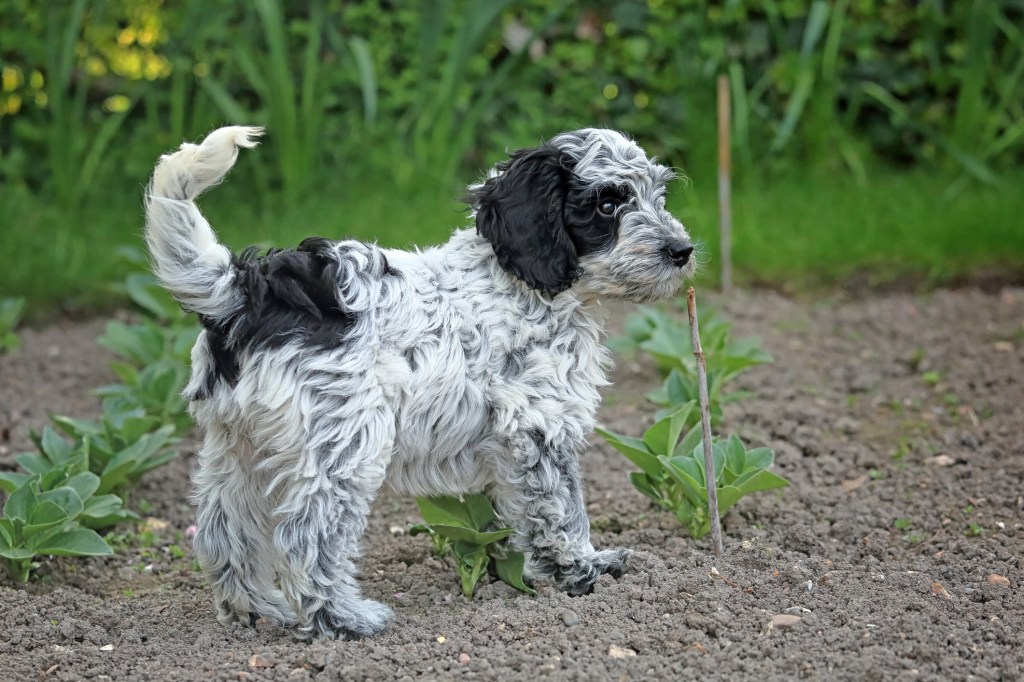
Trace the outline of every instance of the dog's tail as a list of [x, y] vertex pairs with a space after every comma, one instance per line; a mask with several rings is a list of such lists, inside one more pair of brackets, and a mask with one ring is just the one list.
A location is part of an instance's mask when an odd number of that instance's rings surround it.
[[219, 183], [236, 162], [239, 147], [252, 148], [263, 131], [257, 127], [232, 126], [220, 128], [209, 135], [198, 145], [186, 143], [177, 151], [163, 156], [157, 165], [145, 195], [146, 225], [145, 236], [157, 278], [184, 308], [215, 319], [227, 316], [241, 304], [241, 294], [234, 285], [235, 270], [232, 265], [232, 255], [228, 248], [218, 242], [214, 232], [195, 204], [195, 199], [205, 190]]

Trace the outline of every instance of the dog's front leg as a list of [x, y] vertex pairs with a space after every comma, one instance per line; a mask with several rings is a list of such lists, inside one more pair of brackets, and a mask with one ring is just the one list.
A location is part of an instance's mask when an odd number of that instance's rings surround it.
[[545, 579], [572, 596], [589, 594], [599, 576], [606, 573], [618, 578], [625, 572], [630, 551], [620, 548], [596, 552], [590, 540], [590, 527], [583, 496], [578, 454], [583, 444], [566, 437], [548, 438], [535, 431], [515, 436], [510, 444], [511, 456], [499, 463], [493, 497], [498, 514], [517, 531], [511, 540], [514, 548], [527, 554], [526, 577], [533, 579]]

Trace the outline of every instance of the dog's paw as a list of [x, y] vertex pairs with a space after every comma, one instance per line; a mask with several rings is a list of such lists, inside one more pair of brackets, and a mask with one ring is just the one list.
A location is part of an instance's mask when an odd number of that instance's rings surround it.
[[608, 574], [617, 579], [621, 577], [627, 570], [632, 551], [624, 548], [599, 551], [583, 559], [578, 559], [568, 566], [559, 566], [552, 577], [555, 586], [570, 596], [584, 596], [593, 592], [596, 581], [602, 574]]
[[344, 603], [344, 607], [329, 604], [312, 613], [310, 625], [297, 629], [297, 634], [304, 639], [310, 637], [330, 639], [353, 640], [377, 635], [387, 628], [393, 617], [393, 611], [383, 604], [367, 599]]

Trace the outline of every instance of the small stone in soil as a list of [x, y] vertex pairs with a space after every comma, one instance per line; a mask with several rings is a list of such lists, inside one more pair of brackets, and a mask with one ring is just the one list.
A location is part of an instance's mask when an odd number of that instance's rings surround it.
[[1010, 583], [1007, 577], [992, 573], [987, 578], [987, 583], [991, 585], [996, 585], [1006, 587], [1010, 587]]
[[575, 612], [568, 609], [564, 609], [561, 614], [561, 617], [565, 625], [570, 627], [579, 624], [580, 620], [579, 615]]
[[465, 665], [470, 662], [471, 658], [467, 653], [463, 652], [458, 655], [458, 660], [461, 665]]
[[770, 623], [770, 629], [775, 629], [782, 630], [787, 629], [799, 623], [802, 619], [801, 617], [784, 613], [773, 616]]
[[268, 668], [274, 666], [273, 660], [269, 657], [259, 654], [253, 654], [248, 660], [248, 664], [250, 668]]
[[950, 594], [941, 584], [937, 582], [933, 582], [931, 585], [931, 591], [933, 595], [938, 596], [944, 598], [948, 600], [952, 599]]
[[613, 644], [609, 646], [608, 654], [610, 657], [620, 659], [634, 657], [637, 655], [636, 651], [628, 647], [623, 647]]

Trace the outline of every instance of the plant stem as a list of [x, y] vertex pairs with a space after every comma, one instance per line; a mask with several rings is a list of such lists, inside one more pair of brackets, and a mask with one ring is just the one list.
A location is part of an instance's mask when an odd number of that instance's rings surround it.
[[712, 440], [705, 356], [700, 342], [694, 288], [690, 287], [687, 292], [687, 303], [692, 345], [696, 359], [703, 443], [705, 478], [707, 493], [709, 518], [713, 547], [716, 557], [721, 557], [723, 545], [718, 503], [716, 473], [712, 451]]

